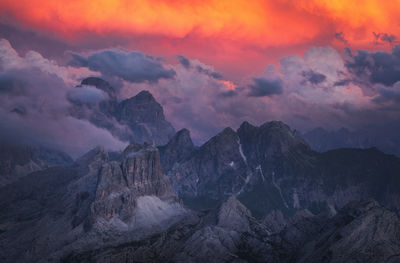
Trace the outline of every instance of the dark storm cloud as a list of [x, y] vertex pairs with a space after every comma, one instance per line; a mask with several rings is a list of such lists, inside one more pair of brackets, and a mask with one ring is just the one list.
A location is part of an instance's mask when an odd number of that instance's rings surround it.
[[390, 43], [391, 44], [395, 42], [396, 38], [396, 36], [394, 35], [389, 35], [385, 33], [381, 38], [382, 41], [385, 41]]
[[326, 80], [326, 76], [323, 74], [316, 72], [312, 70], [308, 71], [304, 71], [302, 72], [302, 76], [309, 82], [312, 84], [319, 84], [325, 81]]
[[196, 68], [199, 73], [207, 75], [215, 79], [218, 79], [219, 80], [223, 78], [222, 74], [221, 74], [217, 72], [215, 72], [206, 68], [201, 67], [203, 66], [198, 65]]
[[400, 104], [400, 82], [397, 82], [397, 83], [392, 86], [394, 87], [379, 87], [378, 89], [378, 93], [379, 95], [373, 100], [374, 102], [379, 104], [389, 102], [396, 104]]
[[182, 55], [177, 55], [177, 57], [181, 65], [182, 64], [185, 68], [189, 68], [191, 64], [189, 59]]
[[133, 83], [150, 82], [154, 83], [161, 79], [172, 79], [176, 74], [175, 70], [165, 68], [160, 62], [160, 61], [153, 57], [140, 52], [129, 52], [110, 50], [106, 50], [104, 51], [97, 52], [86, 57], [76, 54], [72, 54], [73, 60], [69, 63], [73, 66], [78, 67], [86, 67], [92, 70], [101, 72], [104, 76], [115, 76]]
[[218, 94], [219, 97], [226, 98], [230, 98], [238, 95], [238, 93], [234, 90], [227, 90], [229, 91], [225, 91]]
[[19, 69], [3, 70], [0, 74], [0, 93], [3, 97], [1, 98], [22, 97], [26, 97], [37, 98], [49, 95], [52, 95], [53, 91], [50, 87], [60, 87], [60, 89], [66, 88], [63, 81], [55, 75], [43, 72], [37, 68], [31, 68], [29, 69]]
[[344, 80], [339, 80], [333, 83], [335, 84], [332, 84], [336, 87], [337, 86], [344, 86], [349, 84], [349, 82], [350, 84], [352, 80], [350, 79], [342, 79]]
[[[75, 157], [98, 145], [102, 145], [110, 149], [121, 149], [125, 144], [114, 137], [107, 131], [96, 127], [87, 121], [74, 118], [68, 112], [71, 105], [67, 98], [68, 91], [73, 90], [71, 83], [82, 77], [75, 69], [60, 66], [48, 60], [36, 52], [28, 51], [24, 56], [20, 56], [7, 40], [0, 39], [0, 139], [10, 142], [16, 142], [29, 145], [39, 145], [68, 152]], [[74, 94], [73, 99], [92, 103], [93, 101], [108, 97], [105, 93], [93, 91], [94, 87], [89, 87], [90, 91], [84, 90], [83, 94]], [[71, 75], [75, 79], [69, 79]], [[90, 72], [85, 69], [83, 72]]]
[[34, 50], [41, 53], [47, 57], [55, 58], [56, 59], [63, 55], [66, 50], [71, 50], [75, 48], [67, 44], [62, 41], [38, 32], [36, 31], [30, 31], [21, 29], [8, 25], [0, 23], [0, 38], [4, 38], [8, 40], [12, 45], [19, 53], [23, 54], [30, 50]]
[[386, 42], [390, 44], [393, 44], [397, 42], [396, 39], [398, 38], [395, 35], [386, 33], [377, 33], [373, 32], [373, 33], [375, 40], [375, 44], [379, 44], [381, 42]]
[[377, 84], [377, 83], [385, 85], [390, 86], [400, 80], [400, 45], [394, 47], [391, 53], [380, 51], [374, 53], [366, 51], [358, 51], [356, 55], [352, 55], [350, 51], [351, 60], [347, 61], [346, 65], [350, 72], [354, 73], [355, 75], [365, 77], [373, 84]]
[[282, 80], [279, 78], [272, 79], [260, 78], [253, 78], [253, 84], [249, 85], [250, 92], [249, 90], [248, 96], [255, 97], [262, 97], [275, 95], [282, 94], [283, 90], [282, 86], [283, 86]]
[[344, 34], [343, 32], [338, 32], [336, 33], [335, 34], [335, 38], [340, 41], [344, 43], [344, 44], [348, 44], [348, 41], [345, 39]]

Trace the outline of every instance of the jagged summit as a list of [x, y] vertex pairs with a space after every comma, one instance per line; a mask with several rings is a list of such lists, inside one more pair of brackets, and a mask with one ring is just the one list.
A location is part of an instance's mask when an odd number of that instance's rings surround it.
[[81, 85], [87, 85], [94, 86], [99, 89], [107, 93], [111, 99], [115, 100], [117, 96], [116, 95], [115, 89], [106, 81], [98, 77], [89, 77], [87, 78], [86, 78], [81, 81]]
[[76, 162], [78, 164], [83, 166], [87, 166], [95, 162], [100, 163], [100, 164], [103, 162], [108, 161], [108, 154], [104, 147], [100, 146], [98, 146], [93, 149], [89, 151], [85, 154], [77, 159]]
[[185, 159], [190, 156], [190, 155], [196, 148], [194, 145], [190, 135], [190, 131], [186, 129], [181, 129], [183, 130], [178, 131], [166, 145], [158, 147], [160, 151], [161, 157], [161, 161], [164, 172], [168, 172], [173, 167], [174, 163], [183, 161]]
[[133, 97], [118, 101], [116, 90], [106, 81], [97, 77], [90, 77], [83, 80], [78, 88], [82, 87], [82, 85], [88, 85], [93, 86], [107, 93], [109, 97], [109, 100], [104, 100], [92, 105], [89, 103], [78, 103], [71, 101], [73, 105], [70, 110], [71, 115], [79, 119], [86, 119], [97, 126], [108, 130], [116, 137], [123, 141], [135, 141], [141, 143], [145, 142], [150, 139], [154, 141], [157, 145], [165, 145], [175, 133], [175, 128], [165, 118], [163, 108], [155, 99], [149, 91], [143, 90]]
[[143, 91], [135, 96], [120, 102], [117, 106], [114, 116], [120, 123], [128, 126], [132, 131], [134, 136], [134, 140], [140, 142], [144, 142], [150, 139], [154, 140], [157, 145], [162, 145], [167, 143], [174, 134], [175, 130], [173, 127], [165, 118], [162, 106], [157, 102], [149, 91]]
[[247, 121], [244, 121], [240, 126], [237, 131], [238, 133], [241, 132], [247, 132], [251, 131], [255, 129], [257, 129], [257, 127], [251, 124]]
[[129, 100], [135, 100], [137, 102], [145, 103], [152, 102], [156, 102], [156, 101], [152, 94], [147, 90], [142, 90], [136, 95], [130, 98]]

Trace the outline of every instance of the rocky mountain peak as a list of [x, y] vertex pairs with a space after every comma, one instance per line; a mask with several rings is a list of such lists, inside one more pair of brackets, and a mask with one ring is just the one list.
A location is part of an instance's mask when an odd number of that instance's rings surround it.
[[141, 91], [136, 95], [132, 98], [136, 102], [144, 102], [148, 103], [149, 102], [153, 102], [157, 103], [157, 102], [151, 93], [147, 90], [142, 90], [144, 91]]
[[223, 131], [216, 135], [219, 136], [235, 136], [236, 134], [236, 132], [230, 127], [226, 127], [226, 128], [222, 130]]
[[[228, 127], [227, 127], [215, 136], [213, 137], [202, 146], [200, 147], [202, 148], [206, 148], [211, 146], [215, 146], [219, 145], [222, 146], [225, 144], [229, 144], [235, 143], [237, 144], [238, 139], [239, 139], [237, 134], [236, 133], [232, 128]], [[229, 147], [226, 145], [225, 146], [224, 148]]]
[[115, 89], [106, 81], [97, 77], [91, 77], [83, 80], [77, 88], [87, 85], [92, 86], [108, 94], [109, 99], [100, 101], [99, 103], [83, 103], [73, 95], [71, 95], [71, 106], [68, 112], [74, 117], [80, 119], [86, 119], [98, 127], [106, 129], [116, 137], [123, 141], [134, 141], [142, 143], [150, 139], [154, 141], [157, 145], [163, 145], [167, 143], [175, 133], [175, 129], [165, 118], [162, 106], [158, 103], [150, 92], [146, 90], [139, 92], [136, 96], [119, 101], [117, 99], [118, 95]]
[[127, 158], [136, 156], [143, 153], [143, 152], [150, 151], [157, 151], [157, 149], [155, 146], [154, 142], [150, 140], [141, 144], [134, 142], [130, 143], [124, 150], [121, 155], [122, 159], [126, 159]]
[[337, 215], [330, 219], [314, 231], [317, 235], [307, 235], [308, 240], [297, 253], [298, 257], [295, 262], [322, 262], [326, 260], [330, 262], [353, 262], [357, 261], [368, 262], [398, 262], [400, 258], [399, 254], [400, 248], [400, 219], [395, 213], [386, 209], [373, 200], [351, 202], [339, 211]]
[[[163, 173], [161, 167], [160, 158], [158, 150], [153, 143], [146, 143], [142, 144], [132, 143], [124, 150], [119, 161], [113, 161], [105, 163], [102, 167], [99, 173], [98, 186], [96, 192], [96, 198], [92, 206], [92, 224], [99, 222], [104, 219], [109, 220], [114, 217], [124, 222], [129, 225], [133, 224], [132, 219], [134, 216], [139, 200], [146, 200], [150, 202], [174, 202], [176, 198], [172, 190], [169, 180]], [[139, 199], [144, 196], [152, 196], [146, 199]]]
[[291, 130], [289, 126], [283, 122], [281, 121], [277, 121], [276, 120], [272, 121], [266, 122], [260, 126], [260, 128], [264, 128], [273, 129], [271, 128], [278, 129], [287, 130]]
[[135, 137], [134, 140], [141, 143], [150, 139], [154, 140], [157, 145], [162, 145], [167, 143], [174, 134], [175, 130], [171, 124], [165, 119], [162, 106], [157, 102], [149, 91], [143, 91], [135, 96], [120, 102], [116, 108], [115, 117], [120, 123], [128, 126], [132, 131]]
[[181, 129], [183, 130], [178, 131], [166, 145], [159, 147], [160, 152], [161, 156], [161, 160], [164, 171], [169, 171], [175, 163], [181, 161], [190, 155], [195, 149], [195, 147], [191, 138], [189, 130], [185, 129]]
[[115, 100], [117, 96], [116, 97], [116, 93], [113, 87], [106, 81], [100, 78], [96, 77], [90, 77], [86, 78], [81, 81], [81, 85], [88, 85], [93, 86], [107, 93], [111, 99]]
[[240, 126], [238, 130], [236, 131], [239, 133], [247, 133], [255, 130], [256, 128], [257, 130], [257, 127], [251, 124], [247, 121], [244, 121]]
[[90, 166], [96, 167], [101, 166], [104, 162], [108, 161], [108, 154], [104, 147], [100, 146], [97, 147], [91, 150], [76, 160], [76, 163], [81, 166], [83, 166], [92, 167]]
[[192, 140], [190, 135], [190, 131], [187, 129], [181, 129], [176, 133], [168, 143], [166, 146], [167, 147], [176, 147], [193, 150], [194, 146], [195, 147]]

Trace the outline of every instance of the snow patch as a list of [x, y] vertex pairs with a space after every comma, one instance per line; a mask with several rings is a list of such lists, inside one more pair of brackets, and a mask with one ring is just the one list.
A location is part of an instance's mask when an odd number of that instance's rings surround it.
[[285, 200], [282, 193], [280, 186], [276, 183], [275, 178], [275, 174], [276, 173], [272, 172], [272, 183], [278, 191], [283, 202], [286, 208], [288, 208], [288, 205]]
[[241, 188], [236, 194], [236, 196], [240, 195], [243, 191], [245, 187], [246, 187], [249, 182], [251, 177], [250, 178], [250, 174], [247, 174], [246, 178], [241, 177], [245, 182], [245, 183]]
[[246, 165], [247, 163], [247, 159], [243, 152], [241, 143], [240, 142], [240, 138], [238, 138], [237, 142], [239, 147], [239, 151], [242, 158], [245, 163]]
[[293, 207], [296, 208], [300, 208], [300, 206], [298, 194], [296, 189], [294, 189], [293, 196]]
[[256, 168], [256, 170], [259, 170], [261, 175], [262, 180], [264, 183], [265, 179], [262, 169], [261, 165], [258, 165]]
[[230, 167], [234, 167], [234, 162], [232, 160], [229, 164]]

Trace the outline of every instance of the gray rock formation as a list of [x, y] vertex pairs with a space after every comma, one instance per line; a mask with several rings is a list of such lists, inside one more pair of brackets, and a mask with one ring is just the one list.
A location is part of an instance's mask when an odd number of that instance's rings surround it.
[[118, 246], [110, 246], [97, 250], [71, 254], [64, 258], [64, 262], [181, 262], [263, 262], [266, 260], [269, 262], [277, 262], [271, 252], [271, 245], [267, 243], [268, 230], [259, 223], [252, 217], [250, 212], [238, 201], [232, 197], [218, 208], [205, 213], [192, 214], [171, 227], [163, 233], [154, 235], [148, 239], [135, 242], [131, 242]]
[[299, 212], [277, 233], [271, 233], [267, 227], [252, 217], [250, 212], [232, 196], [217, 208], [207, 212], [187, 217], [161, 234], [157, 234], [147, 239], [139, 241], [126, 243], [119, 246], [107, 246], [100, 249], [71, 254], [64, 258], [64, 262], [213, 262], [280, 262], [284, 263], [297, 262], [361, 262], [398, 262], [400, 241], [399, 236], [399, 217], [392, 212], [380, 206], [374, 201], [351, 203], [346, 206], [335, 216], [314, 215], [306, 210]]
[[[120, 161], [113, 161], [103, 164], [99, 172], [99, 176], [95, 200], [92, 205], [91, 212], [91, 221], [93, 225], [98, 221], [117, 220], [128, 225], [135, 225], [135, 219], [136, 208], [144, 202], [157, 202], [161, 205], [164, 205], [163, 199], [168, 202], [176, 200], [169, 181], [162, 171], [158, 150], [154, 145], [145, 143], [143, 145], [132, 143], [125, 150], [122, 154]], [[163, 209], [160, 205], [157, 209]], [[147, 197], [141, 199], [138, 197]], [[149, 211], [153, 213], [158, 211]]]
[[118, 102], [117, 94], [112, 86], [107, 82], [99, 78], [91, 77], [83, 80], [76, 88], [77, 89], [88, 86], [97, 88], [107, 94], [107, 98], [97, 102], [83, 102], [70, 97], [69, 99], [72, 105], [70, 109], [70, 114], [79, 119], [86, 119], [97, 126], [109, 130], [115, 136], [124, 141], [134, 141], [138, 143], [142, 143], [151, 139], [158, 145], [163, 145], [167, 143], [175, 133], [173, 126], [165, 119], [162, 107], [154, 98], [150, 92], [146, 91], [142, 91], [135, 96]]
[[168, 179], [162, 172], [158, 150], [153, 144], [131, 144], [121, 155], [119, 161], [110, 161], [106, 151], [100, 147], [92, 150], [77, 160], [75, 165], [50, 168], [36, 172], [2, 188], [0, 192], [0, 209], [2, 213], [0, 217], [0, 257], [2, 262], [19, 262], [56, 261], [72, 251], [82, 251], [98, 249], [106, 245], [116, 245], [126, 242], [132, 242], [164, 231], [190, 213], [180, 205], [173, 193]]

